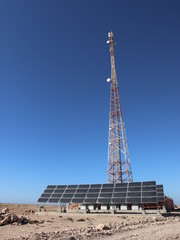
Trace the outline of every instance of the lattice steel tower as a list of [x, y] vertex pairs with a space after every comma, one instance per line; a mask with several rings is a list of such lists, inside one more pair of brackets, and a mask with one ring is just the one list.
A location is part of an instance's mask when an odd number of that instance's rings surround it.
[[114, 51], [114, 47], [115, 43], [113, 39], [113, 33], [111, 32], [107, 34], [109, 39], [106, 43], [110, 45], [111, 68], [111, 79], [106, 79], [111, 84], [110, 88], [110, 102], [109, 125], [109, 130], [108, 151], [108, 155], [107, 178], [107, 182], [112, 183], [121, 182], [119, 183], [126, 182], [132, 182], [133, 180], [130, 161], [129, 153], [126, 134], [124, 121], [123, 116], [120, 99], [119, 91], [116, 74], [115, 66]]

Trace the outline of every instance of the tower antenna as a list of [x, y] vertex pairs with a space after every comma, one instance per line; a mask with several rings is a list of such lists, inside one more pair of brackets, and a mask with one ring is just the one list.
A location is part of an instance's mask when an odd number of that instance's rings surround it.
[[110, 90], [110, 103], [109, 124], [109, 128], [108, 151], [108, 156], [107, 177], [107, 183], [114, 183], [133, 182], [133, 179], [131, 167], [128, 147], [126, 134], [125, 127], [122, 110], [118, 85], [115, 67], [114, 49], [115, 41], [114, 43], [113, 33], [109, 31], [108, 36], [108, 40], [107, 42], [110, 46], [111, 68], [111, 79], [108, 78], [107, 81], [111, 83]]

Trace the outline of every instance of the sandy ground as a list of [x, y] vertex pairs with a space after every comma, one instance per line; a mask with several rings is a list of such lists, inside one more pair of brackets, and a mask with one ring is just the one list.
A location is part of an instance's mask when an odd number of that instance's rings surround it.
[[[42, 213], [42, 215], [38, 215], [31, 211], [37, 211], [37, 205], [0, 204], [0, 211], [7, 206], [10, 212], [18, 215], [23, 214], [33, 221], [31, 224], [16, 226], [18, 225], [12, 225], [0, 226], [0, 240], [19, 239], [22, 237], [25, 239], [31, 239], [35, 240], [42, 239], [81, 239], [103, 239], [122, 240], [129, 239], [133, 240], [136, 239], [140, 240], [145, 239], [161, 240], [180, 239], [180, 212], [177, 211], [165, 217], [158, 216], [155, 214], [148, 214], [144, 215], [140, 214], [95, 214], [73, 213], [58, 213], [58, 207], [47, 207], [47, 213]], [[109, 226], [109, 230], [96, 230], [99, 224]], [[49, 213], [54, 210], [55, 214]]]

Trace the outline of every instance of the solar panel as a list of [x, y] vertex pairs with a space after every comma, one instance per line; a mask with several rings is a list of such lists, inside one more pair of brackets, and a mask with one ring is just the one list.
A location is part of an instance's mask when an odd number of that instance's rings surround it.
[[102, 191], [100, 192], [105, 193], [112, 193], [113, 192], [113, 188], [105, 188], [100, 190]]
[[127, 197], [141, 197], [141, 192], [128, 192], [127, 195]]
[[114, 188], [114, 192], [127, 192], [127, 188]]
[[129, 187], [141, 187], [141, 182], [131, 182], [130, 184], [129, 182]]
[[65, 194], [67, 193], [63, 194], [63, 198], [72, 198], [74, 194]]
[[[73, 195], [76, 191], [76, 189], [67, 189], [64, 191], [65, 190], [61, 190], [66, 193], [73, 193]], [[55, 191], [56, 191], [56, 190], [55, 189]]]
[[61, 194], [64, 193], [65, 190], [54, 190], [54, 193], [60, 194], [61, 192]]
[[141, 187], [129, 187], [128, 189], [128, 193], [129, 192], [141, 191]]
[[97, 198], [99, 194], [100, 193], [89, 193], [88, 195], [87, 193], [87, 198]]
[[52, 194], [52, 196], [50, 197], [55, 198], [61, 198], [62, 196], [62, 194]]
[[163, 185], [158, 185], [156, 186], [157, 192], [157, 200], [160, 204], [160, 202], [164, 202], [165, 201], [164, 194]]
[[112, 193], [101, 193], [99, 197], [110, 198], [112, 197]]
[[111, 202], [111, 198], [98, 198], [98, 203], [104, 204], [107, 203], [105, 204], [110, 204]]
[[59, 185], [58, 184], [57, 189], [66, 189], [67, 185]]
[[125, 192], [122, 192], [118, 193], [113, 193], [113, 197], [115, 198], [119, 198], [126, 197], [127, 193]]
[[126, 199], [126, 203], [130, 203], [129, 204], [131, 203], [134, 204], [141, 203], [141, 198], [139, 197], [140, 198], [136, 197], [138, 198], [133, 197], [135, 198], [128, 198]]
[[83, 203], [84, 202], [84, 198], [73, 198], [72, 201], [72, 203]]
[[126, 201], [126, 198], [112, 198], [111, 201], [113, 203], [120, 204], [124, 203], [125, 205]]
[[115, 186], [116, 187], [124, 188], [125, 186], [127, 189], [128, 183], [116, 183]]
[[56, 185], [49, 185], [48, 184], [47, 189], [52, 189], [56, 188]]
[[39, 203], [72, 203], [95, 204], [137, 204], [141, 203], [142, 204], [155, 203], [164, 201], [164, 196], [163, 185], [156, 185], [156, 181], [150, 181], [148, 182], [139, 182], [125, 183], [121, 183], [111, 184], [113, 183], [105, 184], [96, 184], [66, 185], [48, 185], [45, 190], [41, 196], [38, 200]]
[[48, 200], [48, 198], [40, 198], [39, 197], [38, 202], [42, 203], [46, 203]]
[[100, 189], [102, 185], [103, 184], [93, 184], [89, 187], [92, 188], [99, 188]]
[[46, 193], [51, 193], [55, 190], [51, 190], [47, 189], [43, 192]]
[[79, 185], [79, 188], [89, 188], [90, 185]]
[[157, 198], [155, 197], [145, 197], [147, 198], [143, 197], [142, 199], [142, 203], [156, 203], [157, 202]]
[[74, 189], [78, 187], [78, 185], [68, 185], [67, 188], [70, 189], [68, 188], [73, 189]]
[[156, 186], [156, 182], [154, 181], [150, 181], [146, 182], [142, 182], [143, 186], [154, 186], [152, 185]]
[[77, 191], [75, 192], [80, 193], [85, 193], [89, 190], [87, 189], [77, 189]]
[[102, 187], [104, 188], [108, 187], [106, 188], [114, 188], [114, 184], [103, 184]]
[[41, 197], [44, 198], [48, 198], [52, 195], [50, 194], [42, 194]]
[[87, 198], [89, 199], [85, 199], [84, 202], [85, 203], [90, 204], [88, 203], [95, 204], [97, 202], [97, 198]]
[[59, 202], [59, 198], [50, 198], [49, 201], [51, 203], [58, 203]]
[[71, 202], [71, 198], [62, 198], [61, 197], [60, 202], [65, 203], [70, 203]]
[[100, 191], [100, 189], [89, 189], [89, 191], [87, 192], [92, 193], [99, 193]]

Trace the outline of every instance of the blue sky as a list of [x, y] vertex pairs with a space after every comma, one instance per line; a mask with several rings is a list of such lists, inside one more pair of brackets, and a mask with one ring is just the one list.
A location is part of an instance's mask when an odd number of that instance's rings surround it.
[[180, 203], [180, 153], [180, 93], [180, 30], [180, 1], [153, 0], [143, 1], [139, 0], [87, 1], [82, 0], [56, 1], [10, 1], [0, 0], [0, 7], [0, 164], [0, 202], [35, 203], [47, 184], [106, 183], [108, 135], [109, 95], [110, 88], [106, 81], [110, 74], [110, 64], [109, 47], [106, 43], [108, 31], [112, 30], [116, 41], [115, 54], [116, 68], [127, 134], [134, 181], [156, 180], [160, 184], [164, 184], [165, 193], [174, 198], [176, 203]]

